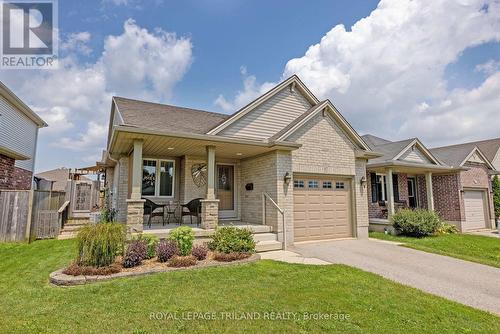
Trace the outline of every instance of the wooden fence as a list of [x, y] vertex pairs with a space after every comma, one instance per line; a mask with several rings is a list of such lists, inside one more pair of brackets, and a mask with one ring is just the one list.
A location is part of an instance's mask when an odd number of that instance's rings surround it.
[[52, 191], [26, 190], [16, 191], [0, 190], [0, 242], [7, 242], [26, 241], [32, 238], [55, 238], [59, 233], [61, 225], [58, 210], [65, 203], [65, 193]]
[[29, 239], [30, 234], [31, 212], [32, 191], [10, 191], [2, 190], [0, 193], [0, 242], [8, 242], [25, 241]]

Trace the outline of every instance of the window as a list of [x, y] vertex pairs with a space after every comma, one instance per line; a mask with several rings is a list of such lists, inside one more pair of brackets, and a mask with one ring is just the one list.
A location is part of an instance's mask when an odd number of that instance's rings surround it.
[[318, 181], [314, 180], [310, 180], [309, 182], [308, 180], [308, 187], [311, 188], [318, 188]]
[[304, 188], [304, 181], [302, 180], [294, 180], [294, 188]]
[[330, 181], [323, 181], [322, 186], [325, 189], [331, 189], [332, 187], [332, 182]]
[[143, 160], [142, 190], [142, 196], [159, 196], [172, 197], [174, 189], [174, 161], [164, 160]]
[[345, 183], [343, 182], [336, 182], [336, 189], [345, 189]]
[[[387, 201], [387, 182], [386, 175], [372, 173], [371, 176], [372, 201], [374, 203], [381, 201]], [[399, 200], [399, 193], [398, 178], [397, 174], [393, 174], [393, 188], [394, 200], [397, 201]]]

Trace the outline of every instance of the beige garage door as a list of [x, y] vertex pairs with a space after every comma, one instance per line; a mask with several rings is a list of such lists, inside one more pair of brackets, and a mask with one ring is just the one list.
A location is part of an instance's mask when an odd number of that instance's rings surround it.
[[486, 211], [484, 191], [464, 191], [464, 200], [465, 212], [466, 220], [464, 228], [465, 230], [469, 230], [486, 228]]
[[294, 176], [294, 235], [295, 241], [301, 241], [353, 237], [353, 232], [351, 214], [351, 198], [348, 180], [330, 178]]

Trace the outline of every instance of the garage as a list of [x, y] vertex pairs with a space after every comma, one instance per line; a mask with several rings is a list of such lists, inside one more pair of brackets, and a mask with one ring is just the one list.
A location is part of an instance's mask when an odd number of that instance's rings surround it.
[[347, 179], [339, 179], [326, 177], [294, 176], [294, 237], [296, 242], [316, 240], [353, 237], [353, 231], [351, 209], [351, 196], [350, 181]]
[[471, 190], [467, 190], [463, 192], [464, 198], [465, 216], [466, 220], [463, 227], [463, 230], [468, 230], [483, 229], [487, 227], [486, 201], [485, 200], [486, 196], [484, 191]]

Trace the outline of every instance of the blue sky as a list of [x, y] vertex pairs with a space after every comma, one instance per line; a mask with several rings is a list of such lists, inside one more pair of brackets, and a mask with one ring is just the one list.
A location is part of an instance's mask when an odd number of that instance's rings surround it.
[[59, 167], [78, 167], [93, 164], [104, 147], [111, 95], [119, 95], [226, 113], [231, 113], [291, 74], [297, 74], [320, 99], [329, 98], [360, 133], [371, 133], [391, 139], [419, 137], [429, 146], [434, 146], [500, 136], [500, 3], [496, 0], [441, 0], [432, 2], [416, 0], [350, 1], [303, 1], [209, 0], [167, 1], [108, 0], [80, 1], [59, 0], [59, 17], [61, 69], [53, 71], [0, 70], [0, 78], [48, 122], [51, 127], [40, 132], [36, 171]]

